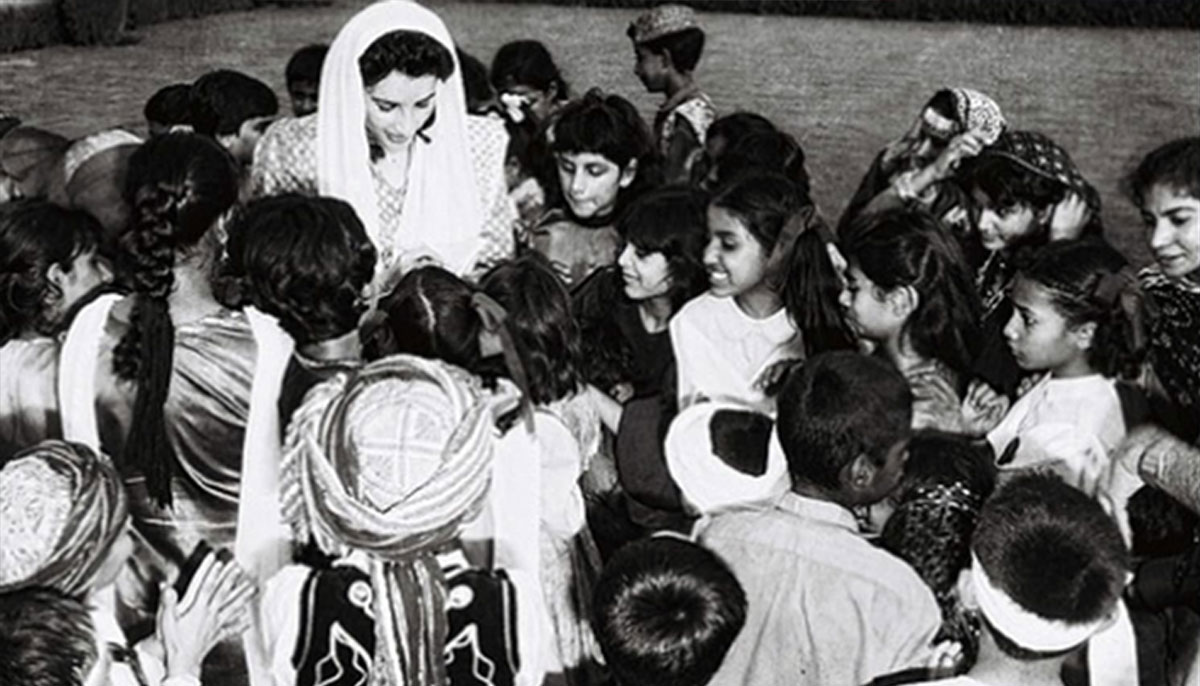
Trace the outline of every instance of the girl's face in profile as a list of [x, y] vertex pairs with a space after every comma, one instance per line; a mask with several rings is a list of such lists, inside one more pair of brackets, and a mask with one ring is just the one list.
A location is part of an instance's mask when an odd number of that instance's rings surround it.
[[377, 83], [365, 89], [366, 111], [366, 127], [371, 139], [381, 147], [386, 155], [401, 152], [406, 152], [419, 131], [427, 124], [434, 112], [438, 83], [437, 78], [433, 74], [417, 77], [409, 76], [398, 71], [394, 71]]
[[1013, 314], [1003, 330], [1003, 334], [1019, 366], [1026, 370], [1049, 370], [1054, 377], [1076, 376], [1081, 371], [1091, 371], [1079, 368], [1081, 363], [1086, 369], [1086, 353], [1091, 337], [1085, 337], [1082, 327], [1071, 327], [1053, 303], [1050, 291], [1039, 283], [1019, 275], [1014, 282], [1010, 295], [1013, 306]]
[[647, 252], [640, 249], [630, 242], [625, 247], [618, 259], [623, 279], [625, 293], [631, 300], [640, 301], [666, 295], [670, 292], [671, 284], [670, 270], [666, 256], [661, 251]]
[[1200, 200], [1185, 191], [1179, 191], [1162, 184], [1154, 184], [1145, 196], [1142, 218], [1149, 232], [1148, 241], [1157, 263], [1165, 275], [1173, 278], [1194, 277], [1200, 275]]
[[614, 211], [620, 189], [630, 186], [636, 175], [636, 160], [631, 160], [625, 169], [603, 155], [591, 152], [564, 153], [556, 153], [556, 159], [559, 182], [565, 198], [573, 214], [582, 219], [606, 216]]
[[904, 320], [895, 313], [888, 300], [886, 292], [876, 284], [855, 264], [851, 264], [845, 271], [846, 283], [839, 300], [846, 314], [846, 319], [858, 335], [864, 339], [879, 342], [886, 341], [903, 327]]
[[707, 220], [709, 239], [703, 258], [710, 282], [710, 292], [716, 297], [726, 297], [743, 295], [763, 285], [767, 270], [769, 252], [749, 230], [740, 218], [722, 207], [709, 205], [707, 212]]

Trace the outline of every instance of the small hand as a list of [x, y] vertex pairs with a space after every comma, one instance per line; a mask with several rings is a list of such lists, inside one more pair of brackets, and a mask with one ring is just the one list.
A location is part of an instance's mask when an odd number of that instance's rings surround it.
[[944, 179], [950, 176], [957, 168], [963, 159], [975, 157], [983, 150], [985, 144], [973, 133], [969, 131], [957, 135], [953, 138], [932, 165], [937, 179]]
[[179, 599], [174, 587], [167, 587], [162, 594], [157, 620], [158, 636], [162, 643], [166, 659], [167, 676], [199, 675], [200, 666], [208, 652], [218, 643], [250, 628], [250, 602], [256, 589], [234, 561], [221, 562], [215, 552], [206, 557], [193, 577], [183, 598]]
[[998, 425], [1009, 409], [1009, 401], [1006, 397], [998, 393], [982, 380], [976, 379], [970, 383], [966, 396], [962, 404], [962, 425], [964, 433], [977, 436], [986, 434]]
[[1050, 240], [1076, 239], [1080, 236], [1091, 215], [1091, 211], [1082, 195], [1073, 191], [1068, 191], [1060, 202], [1054, 206], [1049, 228], [1049, 234]]
[[788, 374], [801, 361], [794, 359], [787, 359], [774, 362], [767, 367], [754, 381], [752, 387], [757, 390], [765, 392], [769, 392], [777, 387], [786, 378]]
[[634, 396], [634, 389], [632, 384], [627, 382], [622, 382], [614, 385], [611, 389], [609, 394], [617, 403], [624, 404]]

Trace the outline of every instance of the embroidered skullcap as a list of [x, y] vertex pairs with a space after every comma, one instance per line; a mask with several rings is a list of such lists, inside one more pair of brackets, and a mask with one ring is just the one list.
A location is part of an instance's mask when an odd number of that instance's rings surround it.
[[656, 7], [640, 15], [635, 21], [630, 24], [627, 34], [635, 44], [640, 44], [689, 29], [699, 28], [694, 10], [688, 6], [676, 4], [664, 4]]
[[1100, 209], [1100, 200], [1098, 192], [1082, 175], [1065, 149], [1043, 134], [1031, 131], [1005, 131], [991, 148], [985, 151], [981, 156], [993, 156], [1003, 158], [1035, 174], [1061, 183], [1081, 196], [1092, 211], [1098, 213]]
[[413, 356], [399, 355], [375, 361], [355, 372], [340, 375], [311, 390], [289, 424], [281, 469], [282, 513], [303, 542], [311, 535], [326, 552], [362, 551], [369, 554], [376, 621], [376, 665], [395, 683], [444, 684], [445, 666], [442, 654], [447, 630], [444, 603], [445, 588], [434, 552], [457, 538], [463, 526], [480, 513], [490, 480], [494, 425], [491, 412], [474, 377], [451, 365]]
[[113, 543], [123, 530], [128, 514], [126, 497], [122, 482], [113, 468], [82, 444], [51, 440], [37, 444], [14, 455], [0, 471], [0, 593], [33, 586], [52, 587], [70, 596], [89, 592], [95, 575], [106, 560]]
[[741, 432], [734, 428], [725, 431], [719, 415], [729, 413], [758, 414], [743, 406], [734, 404], [710, 402], [692, 405], [675, 417], [670, 426], [665, 443], [666, 462], [671, 475], [686, 501], [702, 515], [735, 506], [771, 500], [786, 491], [790, 485], [783, 453], [769, 419], [764, 416], [762, 443], [758, 444], [752, 430]]
[[75, 141], [66, 150], [63, 161], [64, 179], [69, 185], [77, 170], [82, 164], [94, 156], [109, 149], [123, 145], [139, 145], [143, 142], [141, 138], [121, 129], [111, 129], [89, 135]]
[[963, 88], [954, 88], [950, 90], [954, 98], [957, 117], [965, 130], [974, 133], [985, 146], [993, 145], [1006, 127], [1006, 121], [998, 104], [986, 94], [975, 90]]

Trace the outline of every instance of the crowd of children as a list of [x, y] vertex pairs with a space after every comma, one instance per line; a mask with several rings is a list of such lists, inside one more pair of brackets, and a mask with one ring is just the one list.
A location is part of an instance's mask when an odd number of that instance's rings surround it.
[[530, 39], [502, 45], [489, 66], [458, 49], [437, 14], [408, 0], [383, 0], [357, 13], [328, 44], [303, 46], [285, 66], [292, 117], [259, 79], [224, 69], [160, 89], [146, 103], [147, 137], [106, 129], [73, 141], [0, 113], [0, 685], [608, 685], [1197, 685], [1200, 666], [1200, 137], [1165, 142], [1129, 171], [1129, 200], [1143, 215], [1145, 239], [1155, 262], [1139, 272], [1105, 240], [1101, 199], [1059, 144], [1006, 118], [997, 99], [965, 87], [938, 88], [905, 134], [880, 150], [841, 217], [824, 218], [812, 202], [804, 151], [782, 123], [711, 100], [696, 77], [706, 39], [700, 16], [682, 4], [646, 10], [628, 28], [636, 79], [664, 100], [650, 125], [622, 95], [569, 87], [547, 46]]

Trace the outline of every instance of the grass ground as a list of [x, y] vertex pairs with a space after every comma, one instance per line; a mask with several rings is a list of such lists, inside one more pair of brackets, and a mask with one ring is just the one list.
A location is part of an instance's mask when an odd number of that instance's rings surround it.
[[[1145, 259], [1137, 217], [1120, 192], [1120, 181], [1140, 157], [1162, 141], [1200, 132], [1200, 42], [1195, 31], [1167, 30], [988, 26], [959, 23], [917, 23], [826, 18], [710, 14], [702, 17], [710, 39], [697, 76], [723, 111], [744, 109], [762, 112], [798, 137], [807, 152], [816, 200], [829, 216], [837, 217], [877, 149], [907, 128], [921, 104], [942, 85], [967, 85], [994, 95], [1015, 127], [1042, 131], [1062, 143], [1103, 196], [1105, 219], [1114, 242], [1136, 261]], [[225, 67], [243, 70], [267, 81], [283, 96], [283, 66], [295, 47], [329, 39], [364, 0], [338, 0], [328, 7], [297, 9], [268, 8], [149, 26], [136, 45], [108, 48], [55, 47], [0, 56], [0, 109], [15, 111], [27, 121], [73, 136], [115, 124], [142, 131], [141, 106], [159, 86], [193, 79], [208, 69]], [[595, 85], [630, 97], [649, 118], [657, 99], [643, 92], [632, 72], [632, 52], [623, 31], [637, 10], [432, 2], [463, 47], [486, 61], [503, 42], [518, 38], [539, 38], [551, 47], [576, 91]]]

